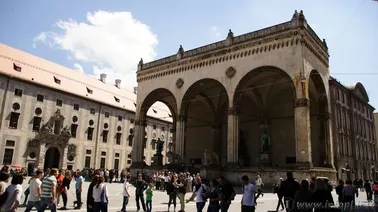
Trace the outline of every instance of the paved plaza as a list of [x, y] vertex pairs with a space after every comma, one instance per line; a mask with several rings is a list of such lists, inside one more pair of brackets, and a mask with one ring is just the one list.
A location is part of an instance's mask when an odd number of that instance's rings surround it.
[[[110, 212], [120, 211], [122, 204], [122, 183], [113, 183], [111, 184], [107, 184], [109, 191], [109, 203], [110, 201], [109, 210]], [[256, 211], [261, 212], [274, 211], [276, 207], [277, 203], [277, 196], [272, 193], [265, 193], [264, 196], [259, 198], [257, 202], [258, 203]], [[168, 196], [165, 192], [155, 191], [153, 199], [153, 212], [160, 212], [167, 211]], [[240, 211], [240, 204], [241, 200], [240, 187], [235, 190], [238, 194], [232, 204], [229, 211], [231, 212]], [[73, 211], [73, 201], [76, 200], [74, 189], [74, 185], [75, 181], [72, 181], [71, 187], [68, 193], [68, 209]], [[366, 201], [366, 194], [362, 191], [357, 201], [357, 205], [362, 205], [367, 206], [372, 204]], [[136, 211], [136, 205], [135, 198], [132, 196], [127, 207], [128, 211]], [[196, 212], [195, 202], [191, 202], [186, 205], [185, 212]], [[89, 184], [89, 182], [84, 182], [84, 192], [82, 198], [85, 205], [86, 202], [86, 196]], [[24, 191], [27, 187], [28, 178], [23, 185]], [[337, 196], [335, 192], [333, 192], [334, 200], [337, 201]], [[180, 209], [179, 202], [177, 198], [177, 211]], [[81, 210], [74, 210], [77, 211], [86, 211], [86, 206]], [[134, 187], [132, 187], [131, 195], [135, 194], [134, 193]], [[187, 194], [186, 199], [190, 197], [190, 194]], [[206, 205], [204, 211], [208, 210]], [[171, 211], [173, 211], [173, 206], [171, 206]], [[24, 211], [21, 207], [19, 211]], [[62, 199], [61, 202], [62, 205]]]

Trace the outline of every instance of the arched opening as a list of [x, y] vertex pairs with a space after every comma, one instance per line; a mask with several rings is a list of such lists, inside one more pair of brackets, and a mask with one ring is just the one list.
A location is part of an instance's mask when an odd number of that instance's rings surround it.
[[51, 169], [52, 168], [60, 168], [60, 154], [59, 150], [55, 147], [51, 147], [46, 151], [44, 165], [44, 170], [48, 169], [47, 168]]
[[[177, 101], [172, 92], [164, 88], [156, 89], [149, 93], [143, 101], [140, 112], [140, 119], [146, 121], [144, 132], [143, 147], [144, 162], [148, 165], [151, 165], [155, 163], [158, 165], [164, 164], [167, 162], [167, 158], [160, 157], [159, 155], [163, 156], [166, 152], [173, 151], [174, 141], [174, 137], [176, 121], [177, 111]], [[134, 131], [132, 127], [129, 132]]]
[[282, 167], [296, 163], [294, 112], [295, 89], [291, 78], [283, 71], [275, 67], [261, 67], [251, 71], [239, 82], [235, 93], [234, 104], [238, 108], [239, 122], [239, 163], [243, 166], [258, 166], [262, 165], [267, 166]]
[[329, 134], [328, 125], [328, 103], [327, 96], [324, 84], [321, 76], [315, 69], [310, 73], [309, 84], [310, 113], [311, 136], [311, 140], [312, 158], [313, 166], [320, 167], [329, 165], [327, 159], [327, 150], [329, 139], [328, 132]]
[[228, 106], [229, 101], [227, 91], [221, 83], [213, 79], [202, 79], [191, 85], [184, 95], [182, 103], [181, 114], [184, 114], [186, 121], [184, 152], [184, 156], [185, 162], [194, 161], [199, 161], [203, 158], [204, 152], [206, 150], [210, 153], [215, 153], [217, 161], [212, 161], [212, 165], [225, 165], [227, 158], [227, 128]]

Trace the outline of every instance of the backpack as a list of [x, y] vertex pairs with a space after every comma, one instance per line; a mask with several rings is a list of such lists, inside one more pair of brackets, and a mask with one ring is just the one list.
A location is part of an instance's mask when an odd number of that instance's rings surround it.
[[4, 193], [0, 196], [0, 208], [4, 205], [7, 199], [9, 193], [7, 188]]

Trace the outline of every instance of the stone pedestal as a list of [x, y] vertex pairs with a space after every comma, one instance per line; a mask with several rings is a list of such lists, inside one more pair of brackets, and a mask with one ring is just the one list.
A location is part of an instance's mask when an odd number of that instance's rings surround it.
[[201, 178], [208, 180], [211, 180], [219, 178], [221, 175], [222, 177], [222, 169], [220, 167], [214, 166], [202, 166], [200, 170], [200, 174]]
[[260, 156], [260, 164], [266, 166], [271, 166], [272, 162], [271, 154], [269, 153], [261, 153]]
[[153, 158], [153, 164], [151, 165], [156, 166], [162, 166], [163, 164], [163, 155], [161, 154], [155, 154]]

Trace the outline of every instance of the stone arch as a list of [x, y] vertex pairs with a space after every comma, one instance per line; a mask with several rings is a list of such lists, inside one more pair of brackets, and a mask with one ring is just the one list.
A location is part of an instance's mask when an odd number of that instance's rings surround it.
[[229, 98], [226, 88], [217, 79], [206, 78], [197, 81], [188, 87], [184, 95], [181, 103], [180, 114], [185, 122], [184, 155], [186, 160], [202, 158], [205, 149], [218, 155], [220, 163], [226, 162], [227, 144], [227, 123]]
[[[245, 166], [258, 166], [260, 165], [284, 167], [296, 162], [295, 134], [294, 103], [296, 96], [295, 88], [291, 77], [283, 70], [277, 67], [271, 66], [263, 66], [252, 70], [245, 75], [239, 82], [235, 90], [233, 101], [233, 106], [237, 109], [239, 117], [239, 161], [243, 161]], [[265, 145], [265, 140], [269, 141], [269, 145]], [[282, 146], [289, 147], [283, 149]]]
[[[329, 117], [328, 106], [328, 101], [326, 87], [322, 77], [318, 71], [314, 69], [310, 72], [308, 86], [308, 92], [310, 103], [310, 114], [311, 138], [312, 160], [314, 166], [330, 166], [330, 161], [328, 161], [329, 147], [330, 138], [329, 137], [329, 130], [328, 121]], [[349, 145], [348, 143], [345, 144]]]
[[141, 105], [139, 109], [139, 119], [144, 120], [146, 120], [147, 116], [148, 109], [154, 104], [157, 102], [161, 102], [165, 104], [169, 109], [172, 116], [173, 123], [173, 127], [175, 125], [177, 117], [178, 105], [176, 99], [176, 98], [173, 93], [169, 90], [165, 88], [158, 88], [148, 93], [148, 94], [143, 100]]

